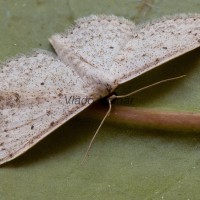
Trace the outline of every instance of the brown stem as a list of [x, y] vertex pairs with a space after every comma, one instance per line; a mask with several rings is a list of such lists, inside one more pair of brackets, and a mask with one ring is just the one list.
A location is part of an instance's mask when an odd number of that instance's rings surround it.
[[[200, 113], [184, 112], [178, 112], [160, 111], [151, 109], [128, 107], [126, 106], [112, 105], [112, 109], [109, 117], [107, 117], [106, 121], [108, 121], [116, 123], [122, 123], [130, 126], [137, 127], [142, 127], [174, 131], [179, 131], [200, 132]], [[96, 118], [100, 120], [102, 119], [106, 112], [106, 107], [101, 106], [96, 104], [89, 109], [88, 109], [84, 112], [83, 113], [83, 117], [87, 115], [90, 117]]]

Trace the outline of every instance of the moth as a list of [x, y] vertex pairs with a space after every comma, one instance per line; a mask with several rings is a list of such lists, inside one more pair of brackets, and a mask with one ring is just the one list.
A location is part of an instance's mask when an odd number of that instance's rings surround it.
[[[62, 33], [51, 36], [49, 40], [58, 55], [44, 50], [35, 50], [27, 55], [21, 55], [10, 59], [1, 64], [0, 81], [0, 165], [15, 158], [28, 150], [53, 131], [86, 108], [93, 102], [112, 93], [118, 85], [122, 84], [140, 75], [200, 46], [200, 14], [190, 14], [188, 15], [179, 15], [166, 17], [144, 24], [136, 26], [134, 23], [121, 17], [101, 15], [97, 16], [94, 15], [77, 20], [72, 28]], [[84, 103], [68, 103], [71, 97], [76, 99], [85, 100]], [[87, 102], [85, 99], [91, 99]]]

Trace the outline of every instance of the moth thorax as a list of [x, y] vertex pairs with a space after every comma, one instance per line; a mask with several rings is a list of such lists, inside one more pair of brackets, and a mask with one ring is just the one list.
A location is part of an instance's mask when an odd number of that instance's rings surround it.
[[103, 77], [104, 76], [98, 77], [99, 76], [94, 76], [90, 74], [90, 76], [85, 75], [83, 78], [85, 82], [86, 81], [88, 82], [86, 83], [90, 86], [88, 87], [92, 87], [92, 89], [95, 93], [97, 97], [98, 96], [100, 98], [104, 97], [108, 95], [112, 92], [114, 91], [114, 90], [117, 86], [111, 79], [105, 76]]

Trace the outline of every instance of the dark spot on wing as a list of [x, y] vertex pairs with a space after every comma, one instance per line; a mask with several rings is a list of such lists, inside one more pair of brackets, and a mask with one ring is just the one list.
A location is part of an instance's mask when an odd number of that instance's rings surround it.
[[51, 112], [50, 110], [47, 110], [47, 114], [48, 116], [52, 113]]
[[52, 126], [56, 123], [54, 122], [52, 122], [51, 121], [50, 126]]
[[18, 93], [14, 93], [16, 103], [17, 101], [18, 103], [20, 99], [20, 95]]
[[61, 97], [62, 97], [62, 93], [59, 93], [58, 96]]

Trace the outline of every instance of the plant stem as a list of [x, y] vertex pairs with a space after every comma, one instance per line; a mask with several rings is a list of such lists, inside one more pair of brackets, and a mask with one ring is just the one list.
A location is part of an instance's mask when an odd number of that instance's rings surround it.
[[[134, 127], [141, 127], [157, 129], [175, 131], [200, 132], [200, 113], [184, 112], [177, 112], [161, 111], [150, 109], [140, 108], [128, 107], [126, 106], [112, 105], [112, 109], [109, 116], [108, 116], [106, 120], [107, 122], [118, 123], [126, 124], [126, 125]], [[103, 106], [95, 104], [96, 105], [91, 106], [91, 108], [83, 112], [82, 117], [87, 116], [101, 120], [105, 114], [107, 110]]]

